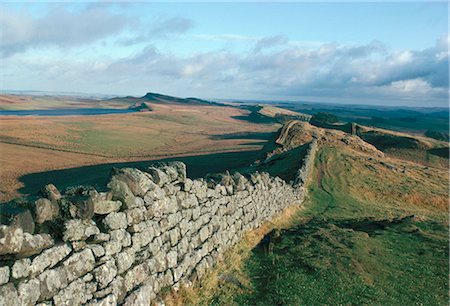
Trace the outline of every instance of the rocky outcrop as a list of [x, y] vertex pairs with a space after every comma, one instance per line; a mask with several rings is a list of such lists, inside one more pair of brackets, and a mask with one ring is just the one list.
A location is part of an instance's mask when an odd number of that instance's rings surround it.
[[165, 286], [176, 288], [203, 276], [223, 255], [225, 251], [237, 243], [246, 232], [258, 227], [291, 205], [301, 205], [304, 195], [304, 183], [316, 148], [312, 147], [295, 185], [291, 185], [277, 177], [272, 177], [265, 173], [254, 173], [248, 176], [226, 173], [213, 178], [192, 180], [186, 177], [186, 166], [179, 162], [155, 165], [145, 171], [129, 168], [113, 170], [108, 192], [98, 192], [91, 188], [78, 187], [69, 189], [62, 194], [52, 185], [45, 186], [42, 198], [34, 202], [34, 217], [37, 223], [36, 234], [26, 233], [18, 224], [2, 225], [0, 231], [0, 305], [33, 305], [41, 302], [47, 305], [114, 305], [118, 304], [133, 305], [149, 304]]

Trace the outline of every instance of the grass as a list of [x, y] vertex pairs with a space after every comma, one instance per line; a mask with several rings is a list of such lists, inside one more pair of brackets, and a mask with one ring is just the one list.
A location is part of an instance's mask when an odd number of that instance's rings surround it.
[[167, 157], [205, 154], [223, 152], [255, 151], [262, 148], [279, 128], [279, 124], [264, 124], [235, 119], [238, 115], [245, 115], [247, 111], [232, 107], [188, 105], [172, 105], [154, 104], [152, 112], [120, 114], [96, 116], [10, 117], [2, 118], [0, 133], [0, 160], [2, 164], [0, 171], [0, 179], [3, 183], [0, 187], [0, 203], [18, 196], [18, 190], [22, 187], [17, 178], [31, 173], [98, 164], [137, 161], [145, 161]]
[[[268, 254], [262, 247], [244, 240], [226, 258], [227, 265], [223, 264], [187, 294], [183, 289], [173, 304], [181, 303], [189, 305], [380, 305], [447, 305], [448, 301], [448, 184], [447, 169], [428, 169], [419, 165], [408, 163], [408, 171], [403, 173], [389, 169], [365, 155], [337, 146], [321, 147], [315, 162], [315, 168], [308, 187], [309, 193], [304, 210], [295, 212], [280, 225], [277, 220], [269, 226], [281, 228], [281, 237], [274, 243], [273, 252]], [[230, 275], [237, 281], [219, 282], [220, 275]]]

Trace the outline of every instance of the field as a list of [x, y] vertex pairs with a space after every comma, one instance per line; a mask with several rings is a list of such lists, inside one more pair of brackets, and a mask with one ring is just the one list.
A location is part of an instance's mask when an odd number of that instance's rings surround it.
[[[316, 157], [314, 170], [308, 186], [308, 198], [303, 209], [292, 208], [278, 219], [251, 233], [225, 256], [225, 262], [219, 265], [205, 280], [198, 283], [192, 288], [167, 296], [167, 305], [365, 305], [448, 305], [448, 230], [448, 168], [440, 163], [426, 166], [396, 157], [379, 157], [357, 150], [341, 143], [327, 142], [322, 144]], [[258, 243], [272, 228], [278, 228], [279, 237], [274, 240], [273, 252], [268, 252]]]
[[94, 116], [80, 116], [22, 117], [16, 116], [0, 117], [0, 159], [2, 166], [0, 177], [2, 184], [0, 192], [0, 201], [6, 201], [18, 195], [17, 190], [23, 186], [18, 179], [24, 175], [37, 172], [105, 163], [148, 160], [174, 156], [207, 154], [222, 152], [249, 151], [259, 150], [281, 125], [274, 123], [259, 124], [239, 119], [247, 116], [249, 112], [237, 108], [220, 106], [154, 103], [151, 112], [138, 112], [134, 113]]

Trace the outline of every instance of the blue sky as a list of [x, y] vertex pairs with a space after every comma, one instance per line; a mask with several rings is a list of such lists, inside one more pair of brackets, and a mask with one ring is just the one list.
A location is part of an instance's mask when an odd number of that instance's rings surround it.
[[448, 105], [448, 4], [444, 2], [350, 3], [309, 3], [160, 3], [72, 4], [21, 3], [0, 4], [0, 51], [2, 71], [0, 86], [2, 90], [32, 90], [98, 93], [124, 95], [143, 95], [149, 91], [181, 96], [195, 96], [204, 98], [286, 100], [336, 102], [393, 105]]

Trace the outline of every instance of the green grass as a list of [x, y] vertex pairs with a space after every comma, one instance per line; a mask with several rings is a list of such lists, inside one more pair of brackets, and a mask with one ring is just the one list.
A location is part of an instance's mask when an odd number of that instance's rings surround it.
[[[305, 209], [296, 215], [293, 227], [281, 230], [281, 237], [273, 243], [273, 253], [268, 254], [261, 245], [248, 252], [241, 269], [230, 272], [240, 278], [244, 288], [227, 284], [219, 285], [209, 301], [194, 302], [200, 304], [225, 305], [423, 305], [448, 305], [448, 217], [446, 211], [429, 203], [408, 203], [400, 195], [410, 193], [422, 178], [413, 170], [411, 175], [402, 177], [336, 148], [320, 148], [315, 164], [315, 168], [309, 187], [309, 194]], [[445, 182], [422, 181], [420, 192], [425, 194], [447, 196]], [[381, 195], [366, 194], [366, 190], [375, 190]], [[400, 196], [390, 195], [395, 190]]]

